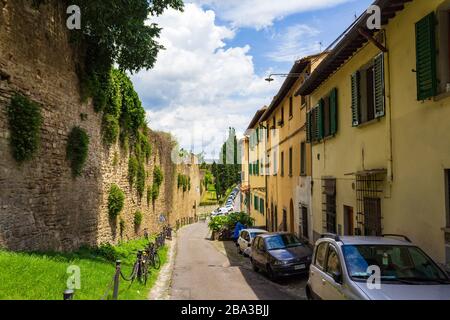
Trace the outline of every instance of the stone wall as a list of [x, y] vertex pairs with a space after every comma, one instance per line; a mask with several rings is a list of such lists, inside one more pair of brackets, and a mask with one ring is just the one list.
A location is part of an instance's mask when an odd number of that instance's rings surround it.
[[[176, 185], [176, 171], [190, 172], [192, 181], [198, 180], [198, 166], [174, 165], [171, 160], [172, 142], [167, 134], [153, 132], [149, 133], [154, 152], [146, 167], [148, 174], [147, 184], [151, 186], [154, 165], [160, 165], [164, 173], [164, 180], [159, 197], [154, 204], [147, 206], [146, 195], [139, 201], [135, 188], [130, 188], [128, 181], [128, 153], [117, 146], [108, 149], [103, 146], [101, 136], [101, 114], [94, 113], [91, 101], [81, 102], [80, 85], [76, 72], [80, 59], [69, 43], [69, 32], [65, 27], [65, 9], [59, 1], [51, 0], [36, 10], [31, 7], [32, 0], [0, 0], [0, 247], [16, 250], [71, 250], [83, 245], [94, 245], [106, 242], [116, 242], [120, 239], [118, 223], [110, 220], [107, 211], [108, 191], [112, 183], [118, 184], [126, 194], [125, 207], [121, 214], [126, 223], [123, 239], [137, 238], [145, 227], [154, 233], [162, 226], [158, 222], [160, 214], [178, 217], [193, 213], [187, 211], [188, 204], [181, 200]], [[35, 159], [19, 166], [11, 156], [9, 144], [9, 133], [6, 107], [15, 93], [22, 93], [42, 106], [44, 120], [41, 132], [41, 145]], [[89, 156], [81, 177], [73, 178], [65, 153], [68, 134], [75, 125], [85, 129], [90, 137]], [[145, 216], [140, 229], [135, 229], [133, 221], [135, 210], [141, 210]], [[190, 203], [195, 198], [193, 194], [188, 196]], [[87, 119], [81, 119], [81, 113], [87, 114]], [[114, 165], [115, 154], [119, 161]]]

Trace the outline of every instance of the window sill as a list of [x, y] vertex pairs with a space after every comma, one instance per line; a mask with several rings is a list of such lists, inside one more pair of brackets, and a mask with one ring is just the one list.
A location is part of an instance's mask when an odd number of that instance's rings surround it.
[[433, 101], [436, 102], [443, 100], [450, 97], [450, 92], [444, 92], [439, 94], [433, 98]]
[[379, 120], [382, 118], [375, 118], [375, 119], [362, 123], [361, 123], [355, 128], [363, 128], [370, 125], [381, 121]]

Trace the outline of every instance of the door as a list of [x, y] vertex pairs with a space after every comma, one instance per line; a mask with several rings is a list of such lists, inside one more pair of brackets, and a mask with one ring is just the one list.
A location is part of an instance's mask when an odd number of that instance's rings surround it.
[[344, 235], [353, 236], [354, 234], [354, 214], [353, 207], [345, 206], [344, 207]]
[[295, 233], [294, 216], [294, 209], [293, 202], [291, 199], [290, 204], [289, 221], [289, 232], [293, 234]]
[[328, 242], [322, 242], [316, 247], [313, 259], [313, 262], [310, 267], [310, 273], [309, 280], [310, 288], [314, 297], [317, 298], [322, 299], [323, 291], [323, 285], [322, 281], [323, 277], [323, 273], [325, 269], [326, 258], [328, 246]]
[[282, 222], [282, 231], [288, 231], [287, 224], [287, 210], [285, 209], [283, 209], [283, 213], [282, 217], [283, 221]]
[[328, 251], [326, 262], [326, 266], [325, 271], [322, 275], [323, 276], [322, 281], [323, 284], [322, 289], [322, 299], [327, 300], [344, 300], [345, 296], [343, 290], [342, 280], [341, 279], [338, 283], [333, 277], [334, 274], [340, 274], [342, 279], [343, 275], [342, 270], [342, 266], [338, 252], [334, 246], [330, 244]]
[[301, 207], [302, 217], [302, 237], [306, 239], [310, 238], [309, 237], [308, 222], [308, 208], [304, 206]]

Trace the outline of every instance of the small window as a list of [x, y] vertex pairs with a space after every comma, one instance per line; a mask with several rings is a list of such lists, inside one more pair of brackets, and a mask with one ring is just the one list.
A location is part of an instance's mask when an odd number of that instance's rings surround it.
[[324, 242], [317, 247], [315, 261], [315, 265], [319, 268], [323, 270], [325, 269], [326, 254], [328, 245], [328, 243]]
[[280, 158], [281, 166], [281, 176], [284, 176], [284, 152], [281, 152], [281, 160]]
[[283, 127], [284, 123], [284, 107], [281, 108], [281, 113], [280, 126]]
[[259, 199], [255, 194], [254, 199], [254, 208], [257, 212], [259, 209]]
[[289, 150], [289, 176], [292, 177], [293, 173], [293, 151], [292, 146]]
[[291, 96], [289, 100], [289, 119], [292, 119], [293, 117], [293, 97]]
[[304, 142], [301, 143], [300, 152], [300, 157], [301, 161], [300, 166], [300, 173], [302, 176], [306, 175], [306, 143]]
[[342, 273], [341, 270], [341, 266], [340, 262], [339, 257], [336, 250], [331, 246], [330, 246], [327, 260], [326, 273], [330, 275], [331, 276], [333, 276], [333, 274]]
[[265, 210], [265, 204], [263, 199], [261, 197], [260, 199], [260, 203], [259, 210], [264, 216]]
[[273, 153], [273, 175], [277, 175], [278, 173], [278, 164], [277, 151], [276, 149]]

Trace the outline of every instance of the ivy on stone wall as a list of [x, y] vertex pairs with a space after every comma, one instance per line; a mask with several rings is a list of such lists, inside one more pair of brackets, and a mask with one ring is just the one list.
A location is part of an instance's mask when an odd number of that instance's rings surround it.
[[128, 180], [131, 187], [133, 186], [136, 180], [137, 174], [139, 168], [139, 164], [138, 161], [134, 155], [131, 155], [129, 159], [128, 166]]
[[141, 226], [143, 218], [143, 215], [141, 211], [136, 211], [134, 215], [134, 224], [137, 229], [140, 225]]
[[40, 142], [40, 132], [43, 121], [43, 118], [41, 112], [41, 107], [36, 103], [30, 100], [26, 97], [20, 94], [13, 95], [10, 105], [7, 108], [7, 112], [10, 131], [10, 144], [12, 151], [12, 155], [17, 162], [22, 163], [32, 159], [38, 151]]
[[136, 187], [140, 200], [143, 197], [145, 189], [146, 173], [144, 164], [142, 163], [143, 162], [139, 163], [137, 172], [136, 181]]
[[163, 173], [160, 167], [159, 166], [155, 166], [153, 173], [153, 180], [155, 184], [159, 187], [161, 186], [164, 178]]
[[66, 151], [66, 155], [67, 159], [71, 162], [72, 173], [74, 177], [80, 176], [88, 156], [89, 144], [89, 137], [85, 130], [79, 127], [74, 127], [69, 134]]
[[120, 187], [115, 184], [112, 184], [109, 191], [108, 202], [108, 212], [111, 219], [115, 219], [120, 213], [122, 210], [124, 206], [125, 196], [124, 192], [120, 189]]
[[159, 196], [159, 186], [155, 183], [153, 183], [152, 188], [152, 201], [155, 202]]
[[183, 193], [191, 189], [191, 184], [190, 177], [189, 177], [186, 175], [182, 174], [178, 174], [177, 179], [177, 185], [178, 189], [182, 189]]

